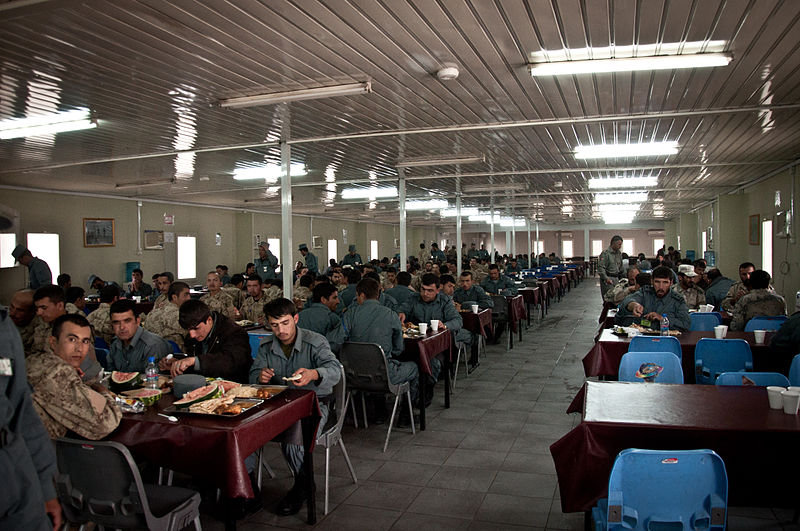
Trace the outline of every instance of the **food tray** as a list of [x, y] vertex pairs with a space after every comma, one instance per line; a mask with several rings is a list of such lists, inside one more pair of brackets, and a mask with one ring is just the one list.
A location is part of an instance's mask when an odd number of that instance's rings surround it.
[[[172, 404], [161, 411], [166, 414], [183, 414], [199, 416], [205, 416], [231, 418], [239, 417], [247, 413], [255, 407], [264, 403], [266, 399], [256, 398], [235, 398], [232, 404], [243, 404], [243, 409], [241, 413], [235, 415], [199, 412], [190, 411], [189, 408], [178, 408]], [[244, 406], [245, 404], [250, 404], [245, 410]]]

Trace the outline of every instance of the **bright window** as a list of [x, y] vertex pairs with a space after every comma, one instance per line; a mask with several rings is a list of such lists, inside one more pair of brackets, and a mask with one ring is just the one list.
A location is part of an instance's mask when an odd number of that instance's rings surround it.
[[269, 245], [269, 249], [272, 253], [278, 260], [278, 264], [282, 264], [280, 253], [281, 253], [280, 240], [279, 238], [268, 238], [267, 241]]
[[338, 255], [338, 241], [335, 239], [328, 239], [327, 242], [327, 248], [328, 264], [333, 259], [338, 263], [339, 260]]
[[654, 238], [653, 241], [653, 252], [652, 256], [656, 256], [659, 250], [664, 246], [665, 240], [662, 238]]
[[537, 240], [539, 241], [534, 240], [533, 243], [533, 253], [538, 256], [538, 255], [545, 251], [544, 250], [543, 240]]
[[370, 243], [370, 260], [376, 259], [380, 259], [378, 255], [378, 241], [376, 240], [371, 240]]
[[762, 239], [762, 269], [772, 276], [773, 262], [773, 250], [772, 227], [772, 220], [764, 220], [762, 223], [762, 231], [761, 235]]
[[[440, 250], [444, 251], [445, 248], [447, 244], [447, 240], [446, 239], [442, 239], [441, 241], [440, 239], [439, 248]], [[375, 257], [379, 259], [381, 258], [379, 257]]]
[[196, 237], [192, 236], [177, 236], [177, 273], [178, 279], [194, 279], [197, 277], [196, 272]]
[[29, 233], [27, 236], [27, 247], [33, 256], [44, 260], [48, 265], [52, 274], [52, 278], [54, 282], [60, 273], [60, 264], [59, 235], [50, 233]]
[[634, 253], [634, 240], [632, 239], [623, 239], [622, 250], [622, 252], [627, 254], [629, 256], [635, 256]]
[[15, 260], [11, 254], [16, 245], [16, 233], [4, 233], [0, 235], [0, 268], [14, 267]]
[[707, 249], [707, 231], [702, 231], [701, 234], [701, 257], [703, 257], [704, 256]]
[[592, 240], [591, 245], [592, 243], [592, 249], [591, 256], [598, 256], [602, 253], [603, 249], [603, 244], [602, 240]]
[[573, 240], [562, 240], [562, 250], [561, 257], [565, 259], [570, 258], [574, 255], [573, 250]]

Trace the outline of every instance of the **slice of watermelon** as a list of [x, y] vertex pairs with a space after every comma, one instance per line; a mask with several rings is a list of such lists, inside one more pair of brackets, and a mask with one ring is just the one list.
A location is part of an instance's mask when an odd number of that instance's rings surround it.
[[162, 397], [162, 390], [152, 389], [137, 389], [135, 390], [127, 391], [123, 393], [125, 396], [139, 399], [146, 406], [152, 406]]
[[217, 385], [221, 386], [223, 394], [227, 393], [229, 391], [234, 388], [240, 387], [242, 385], [236, 382], [225, 380], [216, 380]]
[[110, 385], [111, 390], [118, 392], [132, 389], [141, 385], [142, 381], [141, 373], [135, 372], [125, 373], [127, 372], [114, 371], [111, 376]]
[[179, 400], [178, 400], [173, 403], [177, 408], [186, 408], [198, 402], [222, 396], [222, 387], [215, 383], [208, 384], [210, 385], [199, 388], [187, 393]]

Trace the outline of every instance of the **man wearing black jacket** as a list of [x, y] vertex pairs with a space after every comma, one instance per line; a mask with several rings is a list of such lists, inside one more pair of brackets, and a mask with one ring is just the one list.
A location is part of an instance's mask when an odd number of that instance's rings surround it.
[[235, 324], [233, 320], [217, 312], [211, 311], [205, 303], [199, 300], [190, 300], [181, 305], [179, 313], [179, 324], [190, 333], [185, 342], [185, 349], [189, 356], [185, 358], [166, 362], [162, 368], [170, 368], [172, 376], [186, 372], [192, 372], [211, 377], [219, 377], [241, 383], [247, 383], [252, 359], [248, 335], [244, 329]]

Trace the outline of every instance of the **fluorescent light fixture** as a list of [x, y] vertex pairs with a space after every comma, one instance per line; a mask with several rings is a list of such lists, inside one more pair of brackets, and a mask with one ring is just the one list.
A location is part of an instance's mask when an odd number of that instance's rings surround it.
[[[253, 180], [262, 179], [266, 182], [272, 184], [277, 183], [282, 175], [281, 166], [276, 164], [266, 164], [268, 165], [240, 167], [235, 169], [233, 175], [233, 180]], [[300, 177], [306, 175], [306, 168], [304, 164], [292, 162], [290, 166], [290, 175], [293, 177]]]
[[620, 212], [630, 211], [635, 212], [639, 211], [641, 204], [639, 203], [625, 203], [617, 204], [613, 203], [604, 204], [596, 205], [593, 208], [603, 214], [607, 213]]
[[571, 205], [565, 205], [561, 207], [561, 212], [562, 214], [571, 215], [574, 213], [574, 207]]
[[224, 108], [243, 108], [255, 106], [269, 105], [294, 101], [371, 93], [372, 92], [371, 81], [366, 82], [322, 87], [264, 94], [249, 96], [224, 99], [219, 100], [219, 105]]
[[449, 208], [448, 201], [443, 199], [431, 199], [429, 200], [422, 200], [406, 201], [405, 206], [405, 210], [436, 210]]
[[530, 72], [533, 77], [616, 72], [664, 70], [727, 66], [732, 59], [732, 55], [727, 53], [703, 53], [691, 55], [674, 55], [642, 56], [626, 58], [600, 59], [552, 62], [548, 62], [529, 65]]
[[[479, 215], [479, 209], [476, 207], [461, 207], [461, 217], [467, 217]], [[453, 208], [448, 208], [440, 211], [440, 215], [443, 217], [457, 217], [457, 209]]]
[[33, 116], [26, 118], [14, 118], [0, 121], [0, 139], [6, 139], [54, 134], [64, 132], [88, 129], [97, 127], [96, 121], [92, 121], [90, 111], [84, 108], [74, 110]]
[[420, 167], [446, 165], [480, 163], [485, 161], [485, 156], [482, 154], [478, 155], [470, 154], [462, 155], [434, 156], [409, 158], [396, 161], [396, 168]]
[[363, 187], [361, 188], [347, 188], [341, 191], [341, 195], [342, 199], [368, 199], [389, 198], [398, 197], [398, 191], [396, 187]]
[[635, 188], [655, 187], [658, 183], [658, 176], [644, 176], [634, 177], [635, 176], [624, 177], [589, 178], [588, 182], [589, 189]]
[[603, 214], [603, 219], [606, 224], [628, 224], [632, 223], [635, 213], [630, 211], [623, 211], [621, 212], [609, 212]]
[[626, 203], [641, 203], [647, 201], [648, 193], [646, 192], [625, 192], [621, 193], [598, 193], [594, 195], [594, 203], [597, 204]]
[[580, 159], [614, 158], [667, 155], [677, 154], [679, 145], [676, 141], [666, 141], [664, 142], [650, 142], [631, 144], [602, 144], [582, 146], [576, 146], [574, 157]]
[[[503, 227], [522, 227], [526, 226], [526, 222], [524, 219], [514, 218], [516, 219], [508, 218], [501, 218], [499, 221], [499, 225]], [[497, 219], [496, 222], [497, 224]]]

